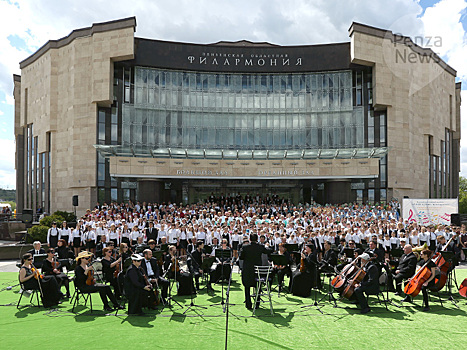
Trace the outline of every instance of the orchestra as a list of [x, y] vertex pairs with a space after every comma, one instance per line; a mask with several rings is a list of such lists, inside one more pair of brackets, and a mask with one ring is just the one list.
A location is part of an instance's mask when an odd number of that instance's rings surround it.
[[[425, 311], [429, 311], [428, 294], [439, 287], [438, 277], [446, 276], [466, 257], [462, 249], [467, 247], [466, 227], [434, 226], [423, 226], [401, 220], [393, 206], [398, 207], [395, 202], [385, 208], [364, 206], [334, 207], [295, 206], [287, 202], [271, 202], [267, 205], [254, 205], [255, 201], [243, 206], [241, 197], [237, 205], [222, 205], [211, 202], [189, 206], [149, 205], [158, 210], [147, 212], [148, 204], [141, 204], [138, 210], [107, 204], [94, 209], [77, 221], [76, 229], [68, 228], [65, 222], [59, 230], [55, 222], [48, 234], [48, 248], [47, 253], [37, 241], [30, 256], [47, 254], [47, 258], [40, 262], [44, 276], [53, 278], [59, 290], [63, 285], [69, 298], [69, 279], [62, 269], [70, 270], [76, 264], [74, 284], [82, 291], [99, 292], [105, 311], [120, 307], [119, 303], [125, 290], [130, 314], [141, 315], [143, 307], [154, 308], [158, 297], [164, 306], [173, 287], [178, 295], [196, 296], [203, 288], [200, 284], [205, 283], [207, 293], [215, 293], [211, 283], [229, 282], [232, 273], [240, 273], [245, 295], [245, 307], [252, 309], [251, 287], [256, 286], [254, 265], [272, 265], [271, 283], [277, 283], [279, 292], [286, 292], [295, 296], [310, 297], [313, 289], [322, 293], [324, 289], [322, 276], [333, 277], [332, 292], [340, 294], [342, 302], [356, 299], [363, 314], [370, 311], [366, 295], [377, 294], [382, 287], [400, 297], [402, 302], [411, 302], [415, 295], [404, 293], [406, 286], [415, 278], [417, 265], [428, 268], [431, 274], [420, 286]], [[93, 257], [101, 262], [105, 284], [97, 283], [87, 284]], [[441, 267], [439, 262], [442, 252], [453, 252], [453, 260]], [[20, 272], [23, 282], [29, 274], [27, 260]], [[206, 257], [215, 261], [211, 266], [206, 266]], [[210, 277], [202, 279], [203, 273]]]

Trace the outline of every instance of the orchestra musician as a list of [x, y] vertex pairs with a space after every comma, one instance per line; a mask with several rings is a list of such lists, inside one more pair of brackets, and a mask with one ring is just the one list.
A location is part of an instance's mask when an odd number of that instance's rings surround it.
[[[388, 274], [388, 284], [389, 288], [393, 287], [392, 279], [394, 279], [396, 283], [396, 292], [395, 294], [400, 296], [403, 295], [402, 288], [402, 281], [411, 278], [414, 274], [416, 269], [417, 259], [416, 255], [412, 252], [412, 247], [409, 243], [404, 246], [404, 253], [399, 260], [399, 263], [394, 275]], [[406, 295], [403, 301], [411, 301], [411, 297]]]
[[[87, 251], [83, 251], [78, 254], [77, 259], [77, 265], [75, 269], [75, 278], [74, 282], [76, 287], [82, 292], [86, 293], [90, 293], [99, 292], [99, 294], [104, 306], [104, 310], [111, 311], [117, 308], [121, 309], [122, 308], [119, 304], [114, 295], [109, 285], [102, 284], [100, 283], [96, 283], [89, 285], [85, 282], [89, 279], [88, 278], [92, 273], [93, 268], [90, 264], [92, 253]], [[111, 308], [109, 304], [109, 299], [112, 303], [115, 308]]]
[[72, 268], [72, 260], [74, 260], [74, 255], [73, 253], [67, 245], [65, 240], [63, 239], [59, 239], [57, 246], [55, 250], [57, 254], [58, 259], [61, 268], [65, 267], [69, 272]]
[[321, 283], [317, 267], [318, 262], [317, 257], [318, 254], [314, 244], [310, 243], [305, 246], [305, 250], [301, 252], [301, 258], [304, 265], [304, 269], [297, 268], [292, 275], [289, 288], [293, 295], [298, 296], [306, 297], [310, 296], [312, 287], [316, 287], [321, 288]]
[[167, 271], [167, 277], [170, 279], [175, 279], [179, 283], [178, 288], [178, 295], [189, 295], [196, 293], [194, 286], [193, 279], [191, 273], [183, 271], [180, 267], [179, 262], [176, 256], [177, 248], [173, 245], [169, 245], [168, 253], [165, 258], [164, 267], [165, 271]]
[[435, 281], [437, 266], [431, 259], [433, 254], [431, 250], [423, 250], [421, 253], [421, 258], [422, 258], [418, 264], [420, 267], [426, 264], [426, 268], [430, 270], [431, 274], [427, 281], [424, 282], [421, 289], [423, 296], [423, 303], [424, 301], [423, 310], [426, 312], [430, 310], [429, 303], [428, 290], [435, 286]]
[[[202, 277], [203, 271], [201, 268], [204, 256], [204, 242], [201, 241], [196, 243], [196, 249], [192, 252], [188, 254], [191, 254], [191, 260], [187, 260], [191, 262], [190, 270], [195, 278], [195, 282], [196, 290], [200, 290], [199, 283], [199, 279], [201, 275]], [[209, 280], [207, 286], [207, 288], [208, 292], [213, 290], [211, 284], [211, 280]]]
[[355, 285], [354, 295], [361, 309], [360, 313], [365, 314], [371, 311], [368, 305], [367, 299], [364, 293], [369, 294], [375, 294], [379, 293], [379, 272], [377, 266], [370, 261], [370, 257], [368, 253], [364, 253], [359, 256], [361, 264], [361, 267], [366, 274], [365, 275], [361, 283]]
[[454, 239], [450, 241], [448, 245], [446, 247], [446, 237], [443, 235], [439, 235], [437, 236], [438, 244], [436, 247], [435, 253], [438, 253], [442, 251], [446, 251], [454, 253], [455, 255], [452, 262], [453, 262], [452, 266], [448, 272], [455, 268], [454, 267], [458, 265], [458, 263], [460, 256], [460, 251], [456, 245], [454, 241]]
[[144, 259], [140, 254], [134, 254], [131, 256], [132, 264], [128, 269], [125, 276], [125, 291], [128, 301], [128, 315], [134, 315], [143, 316], [142, 306], [146, 306], [151, 309], [158, 309], [154, 305], [155, 299], [155, 295], [152, 290], [152, 286], [146, 282], [141, 267], [142, 262]]
[[[41, 255], [46, 254], [46, 252], [41, 246], [41, 242], [39, 241], [34, 241], [33, 244], [33, 249], [29, 250], [27, 253], [31, 254], [34, 258], [35, 255]], [[35, 263], [35, 267], [40, 268], [42, 267], [42, 260], [41, 262], [37, 262]]]
[[165, 305], [167, 297], [169, 284], [169, 281], [161, 276], [159, 266], [157, 260], [153, 257], [153, 253], [150, 248], [143, 251], [144, 259], [141, 264], [141, 268], [142, 268], [149, 281], [154, 289], [160, 286], [161, 292], [162, 301]]
[[19, 271], [19, 281], [24, 289], [29, 290], [39, 290], [40, 292], [43, 305], [47, 308], [56, 306], [61, 303], [60, 300], [63, 294], [60, 291], [59, 287], [55, 278], [51, 276], [44, 276], [44, 278], [37, 278], [38, 271], [33, 271], [34, 266], [32, 265], [33, 257], [29, 252], [23, 255], [21, 262], [21, 267]]
[[215, 251], [219, 249], [223, 251], [223, 253], [228, 252], [226, 255], [229, 255], [229, 257], [224, 257], [224, 256], [220, 258], [216, 257], [217, 266], [210, 271], [210, 279], [211, 283], [216, 283], [221, 280], [228, 280], [230, 276], [231, 272], [231, 251], [229, 247], [228, 248], [228, 243], [227, 239], [223, 238], [221, 242], [221, 247], [213, 249], [213, 253], [211, 255], [215, 256]]
[[279, 248], [278, 253], [280, 255], [284, 255], [286, 259], [287, 263], [286, 265], [275, 265], [272, 271], [271, 278], [271, 280], [274, 280], [274, 278], [277, 274], [278, 280], [278, 287], [279, 293], [282, 291], [284, 278], [286, 275], [290, 278], [291, 274], [291, 270], [290, 266], [293, 262], [292, 258], [290, 254], [287, 250], [284, 243], [279, 243], [278, 248]]
[[245, 240], [241, 248], [239, 258], [243, 260], [242, 275], [242, 283], [245, 289], [245, 305], [248, 310], [252, 309], [252, 303], [251, 299], [250, 288], [256, 286], [255, 275], [255, 265], [261, 266], [263, 253], [268, 254], [270, 251], [265, 246], [258, 244], [258, 236], [255, 232], [250, 235], [250, 244], [245, 244]]
[[118, 283], [118, 279], [115, 276], [115, 272], [118, 267], [120, 272], [122, 269], [122, 258], [121, 256], [116, 259], [112, 256], [113, 252], [110, 247], [103, 248], [103, 257], [101, 261], [102, 265], [102, 270], [105, 280], [113, 287], [115, 296], [118, 301], [121, 297], [122, 293], [122, 286]]
[[58, 261], [55, 256], [55, 251], [52, 247], [47, 250], [47, 258], [43, 261], [42, 268], [42, 273], [47, 276], [53, 276], [57, 281], [58, 287], [65, 286], [66, 292], [66, 298], [70, 298], [69, 280], [67, 275], [61, 271], [61, 267]]
[[323, 257], [319, 264], [319, 267], [320, 271], [334, 271], [334, 268], [337, 264], [337, 257], [335, 252], [331, 247], [331, 242], [329, 241], [325, 241], [324, 244], [324, 252]]

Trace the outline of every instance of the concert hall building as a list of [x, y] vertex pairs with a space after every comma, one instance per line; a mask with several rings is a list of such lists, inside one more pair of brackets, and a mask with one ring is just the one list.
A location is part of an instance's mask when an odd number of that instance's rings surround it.
[[456, 83], [456, 71], [440, 59], [431, 49], [417, 46], [410, 38], [358, 23], [351, 23], [348, 42], [319, 45], [287, 46], [245, 41], [196, 44], [148, 39], [135, 37], [136, 19], [132, 17], [74, 30], [66, 37], [48, 42], [36, 52], [20, 63], [21, 75], [14, 76], [17, 195], [18, 211], [41, 208], [45, 211], [72, 210], [72, 196], [78, 195], [78, 213], [109, 200], [191, 203], [205, 199], [211, 194], [276, 194], [298, 203], [386, 202], [394, 198], [457, 198], [460, 166], [460, 83]]

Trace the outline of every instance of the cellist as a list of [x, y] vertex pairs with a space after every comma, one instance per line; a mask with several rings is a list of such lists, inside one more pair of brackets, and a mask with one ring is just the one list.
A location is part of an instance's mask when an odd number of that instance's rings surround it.
[[364, 293], [371, 294], [377, 294], [379, 291], [379, 271], [376, 265], [374, 265], [370, 258], [369, 254], [364, 253], [359, 256], [361, 263], [361, 267], [366, 274], [364, 278], [360, 284], [356, 284], [355, 287], [354, 294], [361, 309], [361, 313], [365, 314], [371, 311], [368, 305], [367, 299]]
[[428, 294], [427, 290], [435, 286], [435, 280], [436, 264], [431, 260], [432, 254], [433, 254], [431, 250], [423, 250], [421, 253], [421, 258], [422, 258], [418, 264], [419, 268], [426, 264], [427, 269], [431, 270], [431, 275], [429, 279], [423, 283], [421, 290], [422, 289], [424, 306], [423, 311], [430, 311]]

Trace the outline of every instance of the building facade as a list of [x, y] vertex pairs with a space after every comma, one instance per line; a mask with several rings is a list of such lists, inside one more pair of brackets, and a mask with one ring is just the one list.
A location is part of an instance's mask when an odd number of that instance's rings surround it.
[[455, 84], [456, 72], [430, 50], [419, 47], [410, 40], [387, 31], [356, 23], [349, 28], [350, 42], [323, 45], [285, 46], [244, 41], [202, 45], [135, 38], [136, 18], [128, 18], [73, 31], [69, 36], [49, 42], [20, 64], [22, 76], [14, 76], [17, 194], [17, 209], [72, 210], [72, 196], [78, 195], [78, 212], [105, 200], [191, 203], [206, 199], [211, 194], [275, 194], [299, 202], [339, 203], [348, 202], [385, 202], [395, 198], [457, 198], [460, 166], [460, 83]]

